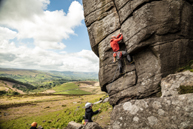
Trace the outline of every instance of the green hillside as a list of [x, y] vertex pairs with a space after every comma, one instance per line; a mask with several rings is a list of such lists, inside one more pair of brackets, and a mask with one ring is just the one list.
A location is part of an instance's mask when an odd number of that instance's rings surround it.
[[79, 80], [98, 80], [98, 73], [94, 72], [76, 72], [66, 71], [62, 72], [58, 71], [49, 71], [49, 73], [51, 73], [55, 75], [61, 76], [66, 78], [70, 79], [74, 80], [72, 79]]
[[66, 83], [56, 87], [52, 88], [52, 89], [56, 91], [54, 94], [91, 94], [91, 93], [86, 91], [80, 90], [79, 86], [74, 83], [70, 82], [68, 83]]
[[0, 68], [0, 77], [6, 77], [11, 78], [24, 83], [28, 83], [35, 86], [43, 84], [45, 84], [45, 82], [47, 82], [58, 79], [62, 79], [62, 77], [60, 76], [56, 76], [52, 74], [44, 72], [34, 70], [30, 70], [16, 69], [6, 69]]
[[16, 69], [0, 68], [0, 77], [6, 77], [14, 79], [21, 82], [30, 84], [34, 86], [45, 86], [45, 85], [49, 86], [54, 86], [60, 84], [62, 84], [69, 81], [84, 80], [97, 80], [98, 78], [98, 77], [97, 73], [93, 73], [77, 72], [66, 72], [50, 71], [52, 72], [46, 71], [29, 70], [21, 69]]

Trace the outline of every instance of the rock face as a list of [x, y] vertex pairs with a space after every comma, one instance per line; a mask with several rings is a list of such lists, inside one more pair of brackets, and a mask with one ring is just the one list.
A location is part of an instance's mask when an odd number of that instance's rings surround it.
[[[168, 75], [174, 73], [179, 68], [187, 65], [190, 60], [193, 60], [193, 0], [83, 0], [85, 20], [89, 35], [91, 47], [94, 52], [100, 59], [100, 63], [99, 78], [101, 89], [109, 94], [109, 101], [114, 107], [111, 119], [111, 129], [131, 129], [142, 128], [146, 129], [169, 128], [193, 128], [192, 122], [193, 120], [193, 94], [183, 95], [178, 95], [179, 93], [176, 89], [181, 88], [182, 85], [188, 87], [190, 87], [188, 84], [193, 82], [188, 82], [188, 78], [184, 80], [183, 84], [180, 82], [186, 73], [180, 73], [176, 75], [171, 75], [162, 81], [162, 98], [154, 98], [161, 90], [161, 80]], [[124, 66], [121, 76], [117, 70], [117, 63], [112, 63], [113, 59], [113, 51], [110, 46], [110, 40], [112, 35], [118, 35], [119, 33], [123, 33], [123, 39], [119, 44], [121, 50], [126, 50], [132, 57], [134, 61], [134, 64], [129, 64], [124, 58], [123, 62]], [[188, 77], [192, 78], [192, 72]], [[170, 83], [175, 80], [178, 83]], [[171, 79], [173, 76], [174, 80]]]
[[[95, 54], [99, 56], [100, 62], [99, 78], [101, 89], [110, 95], [109, 101], [111, 105], [116, 105], [118, 104], [134, 98], [146, 98], [154, 95], [161, 90], [159, 86], [161, 79], [169, 74], [174, 73], [176, 69], [185, 65], [193, 58], [193, 11], [192, 0], [83, 0], [85, 20], [89, 35], [91, 47]], [[131, 65], [124, 61], [124, 75], [119, 75], [119, 72], [116, 73], [117, 63], [113, 64], [113, 52], [110, 46], [110, 36], [119, 34], [121, 32], [123, 35], [123, 40], [120, 44], [120, 50], [127, 50], [127, 52], [131, 54], [134, 60], [135, 64]], [[113, 78], [115, 74], [114, 82], [112, 84]]]

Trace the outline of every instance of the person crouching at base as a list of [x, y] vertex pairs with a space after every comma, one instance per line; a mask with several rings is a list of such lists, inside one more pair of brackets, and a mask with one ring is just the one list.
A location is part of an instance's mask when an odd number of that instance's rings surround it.
[[86, 122], [94, 122], [92, 120], [92, 116], [100, 112], [101, 109], [99, 108], [97, 111], [93, 112], [92, 108], [92, 104], [88, 102], [85, 104], [85, 123], [83, 124], [86, 124]]
[[37, 129], [37, 124], [38, 123], [34, 122], [31, 124], [31, 128], [29, 129]]
[[121, 33], [117, 36], [112, 35], [114, 36], [112, 36], [110, 41], [110, 45], [114, 52], [113, 55], [113, 62], [116, 62], [117, 59], [118, 61], [119, 72], [122, 74], [123, 73], [122, 68], [123, 70], [122, 65], [123, 67], [122, 60], [122, 56], [126, 56], [128, 62], [131, 62], [131, 58], [129, 54], [130, 53], [128, 53], [125, 51], [118, 51], [120, 50], [118, 42], [122, 40], [123, 39], [123, 35]]

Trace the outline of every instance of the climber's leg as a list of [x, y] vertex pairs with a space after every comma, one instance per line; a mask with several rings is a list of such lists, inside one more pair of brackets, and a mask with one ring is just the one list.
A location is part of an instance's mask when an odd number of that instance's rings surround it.
[[130, 54], [125, 51], [122, 51], [122, 55], [125, 56], [126, 56], [128, 62], [129, 62], [133, 61], [131, 60], [131, 56], [129, 55]]
[[122, 70], [122, 63], [121, 59], [118, 59], [118, 63], [119, 71], [120, 73], [124, 72]]

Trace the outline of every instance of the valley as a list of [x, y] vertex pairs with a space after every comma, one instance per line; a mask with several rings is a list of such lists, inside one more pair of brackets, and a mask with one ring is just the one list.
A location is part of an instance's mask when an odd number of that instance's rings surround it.
[[[35, 121], [45, 129], [65, 128], [70, 121], [75, 121], [81, 123], [85, 112], [84, 106], [87, 101], [93, 103], [98, 101], [104, 97], [105, 93], [101, 91], [97, 77], [93, 79], [95, 75], [92, 73], [76, 73], [70, 72], [66, 75], [64, 75], [65, 72], [60, 73], [58, 72], [53, 72], [56, 74], [46, 72], [30, 70], [3, 69], [2, 69], [1, 67], [0, 72], [0, 128], [5, 129], [30, 128], [30, 124]], [[112, 106], [108, 103], [100, 103], [93, 106], [94, 110], [98, 110], [101, 106], [102, 111], [97, 117], [93, 117], [93, 119], [104, 127], [110, 122], [110, 114], [112, 110]], [[91, 76], [90, 78], [87, 76]], [[84, 78], [87, 77], [87, 79]]]

